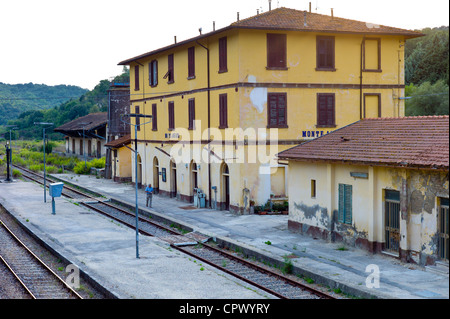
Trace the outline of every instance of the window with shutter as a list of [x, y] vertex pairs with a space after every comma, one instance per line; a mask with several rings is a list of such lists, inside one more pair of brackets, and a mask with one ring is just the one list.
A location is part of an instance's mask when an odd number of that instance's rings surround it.
[[174, 103], [173, 101], [168, 103], [168, 108], [169, 126], [168, 130], [174, 130], [175, 128], [174, 111]]
[[335, 123], [335, 94], [317, 94], [317, 127], [332, 127], [336, 126]]
[[[138, 117], [135, 118], [135, 123], [137, 126], [137, 131], [140, 131], [140, 118]], [[140, 108], [139, 106], [135, 106], [135, 114], [140, 114]]]
[[287, 93], [268, 93], [268, 128], [287, 128]]
[[335, 71], [335, 38], [333, 37], [317, 36], [316, 41], [316, 70]]
[[220, 94], [219, 97], [219, 127], [220, 129], [229, 127], [228, 126], [228, 122], [227, 118], [228, 114], [227, 107], [227, 94]]
[[139, 75], [139, 65], [137, 65], [134, 67], [135, 83], [135, 91], [139, 91], [140, 90]]
[[167, 75], [169, 85], [170, 83], [174, 83], [174, 58], [173, 54], [169, 54], [171, 55], [168, 55], [168, 71], [166, 75]]
[[153, 87], [157, 86], [158, 82], [158, 64], [157, 60], [154, 60], [149, 63], [149, 84], [152, 88]]
[[227, 37], [223, 37], [219, 39], [219, 73], [227, 72]]
[[339, 200], [338, 217], [338, 221], [342, 223], [348, 224], [352, 225], [352, 185], [340, 184], [339, 185]]
[[192, 47], [188, 48], [188, 79], [192, 79], [195, 78], [195, 47]]
[[153, 131], [157, 131], [157, 104], [152, 104], [152, 129]]
[[188, 104], [188, 119], [189, 125], [188, 129], [191, 130], [195, 129], [194, 128], [195, 112], [195, 99], [193, 98], [194, 99], [189, 99]]
[[286, 43], [287, 45], [286, 38], [286, 34], [267, 34], [267, 69], [287, 69], [286, 58], [287, 52]]

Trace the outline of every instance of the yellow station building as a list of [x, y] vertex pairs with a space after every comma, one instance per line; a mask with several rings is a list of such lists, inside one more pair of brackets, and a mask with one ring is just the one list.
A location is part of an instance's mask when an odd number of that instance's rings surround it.
[[[131, 58], [118, 64], [130, 66], [130, 113], [152, 115], [151, 122], [141, 117], [137, 138], [139, 184], [152, 184], [160, 193], [191, 202], [197, 189], [205, 194], [207, 206], [248, 214], [250, 204], [264, 205], [270, 197], [283, 201], [287, 194], [287, 166], [276, 162], [276, 154], [303, 142], [323, 135], [364, 118], [404, 116], [404, 46], [407, 39], [423, 35], [417, 32], [285, 8], [278, 8], [249, 18], [237, 21], [226, 27]], [[132, 127], [132, 141], [136, 138]]]

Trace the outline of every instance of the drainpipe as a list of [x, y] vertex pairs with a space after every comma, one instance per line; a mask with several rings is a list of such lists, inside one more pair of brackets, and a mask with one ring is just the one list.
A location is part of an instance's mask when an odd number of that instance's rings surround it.
[[363, 39], [361, 43], [360, 54], [360, 119], [364, 118], [363, 117], [363, 110], [362, 106], [363, 102], [363, 96], [362, 92], [363, 88], [363, 74], [363, 47], [365, 39], [365, 36], [363, 36]]
[[[209, 49], [197, 41], [195, 42], [207, 51], [207, 103], [208, 125], [208, 143], [210, 143], [211, 136], [210, 135], [210, 126], [211, 128], [210, 119], [210, 53]], [[211, 152], [212, 151], [208, 150], [208, 193], [209, 205], [210, 209], [212, 207], [211, 190], [211, 163], [210, 156]]]

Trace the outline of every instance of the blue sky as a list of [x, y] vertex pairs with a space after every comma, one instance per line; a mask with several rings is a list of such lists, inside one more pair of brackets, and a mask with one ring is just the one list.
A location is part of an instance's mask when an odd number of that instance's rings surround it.
[[[201, 26], [203, 33], [211, 32], [214, 20], [217, 29], [227, 26], [236, 20], [237, 11], [242, 19], [255, 15], [258, 8], [261, 12], [268, 11], [268, 0], [167, 0], [163, 1], [147, 0], [38, 0], [0, 0], [0, 82], [13, 84], [30, 82], [49, 85], [66, 84], [91, 89], [101, 80], [110, 78], [121, 73], [122, 67], [116, 65], [120, 61], [173, 43], [175, 35], [179, 41], [196, 36]], [[449, 25], [449, 4], [447, 0], [388, 0], [367, 1], [357, 0], [272, 0], [272, 9], [281, 6], [301, 10], [308, 10], [310, 1], [312, 5], [312, 11], [323, 14], [330, 14], [333, 7], [334, 16], [408, 29], [417, 29]]]

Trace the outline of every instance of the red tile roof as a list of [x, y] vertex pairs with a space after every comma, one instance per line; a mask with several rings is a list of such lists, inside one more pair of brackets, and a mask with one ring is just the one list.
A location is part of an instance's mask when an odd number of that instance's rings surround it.
[[372, 119], [364, 119], [344, 127], [326, 135], [279, 153], [277, 158], [287, 160], [332, 162], [381, 166], [388, 166], [412, 168], [437, 169], [449, 170], [449, 116], [424, 116], [422, 117], [386, 118]]
[[419, 32], [369, 23], [341, 18], [336, 17], [281, 7], [231, 24], [232, 27], [246, 28], [291, 30], [304, 31], [350, 33], [359, 33], [375, 35], [383, 34], [402, 35], [409, 37], [416, 37], [424, 35]]
[[91, 113], [85, 116], [76, 119], [66, 123], [54, 129], [55, 132], [59, 132], [64, 134], [68, 133], [69, 134], [75, 132], [83, 131], [83, 127], [85, 132], [98, 128], [102, 126], [106, 126], [107, 122], [107, 112], [101, 112], [97, 113]]
[[[374, 35], [401, 35], [408, 39], [425, 35], [419, 32], [369, 23], [330, 16], [287, 8], [282, 7], [245, 19], [235, 22], [224, 28], [220, 29], [158, 49], [143, 54], [120, 62], [119, 65], [127, 65], [134, 61], [178, 47], [231, 29], [248, 29], [281, 30], [303, 31], [310, 32], [343, 33]], [[306, 16], [306, 27], [305, 24], [305, 14]]]
[[119, 148], [129, 144], [131, 143], [131, 134], [129, 134], [109, 142], [105, 144], [105, 147]]

